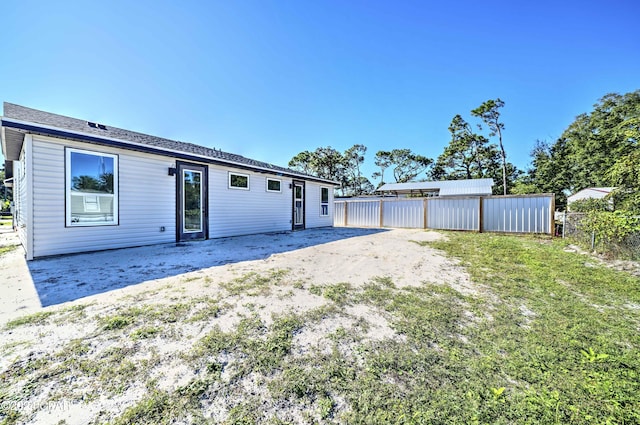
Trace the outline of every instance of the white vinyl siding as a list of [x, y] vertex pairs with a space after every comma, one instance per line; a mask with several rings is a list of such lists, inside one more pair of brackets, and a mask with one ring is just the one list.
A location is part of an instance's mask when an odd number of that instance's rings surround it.
[[[33, 143], [33, 176], [34, 244], [33, 253], [35, 257], [87, 251], [144, 245], [175, 241], [175, 177], [168, 175], [167, 171], [173, 160], [164, 157], [50, 138], [40, 138], [36, 136]], [[119, 225], [113, 226], [85, 227], [65, 227], [65, 147], [93, 150], [99, 152], [115, 154], [119, 155]], [[165, 231], [161, 232], [159, 227], [165, 227]]]
[[329, 187], [329, 192], [328, 215], [325, 216], [321, 215], [321, 187], [328, 187], [325, 185], [321, 185], [320, 183], [310, 182], [306, 182], [306, 198], [306, 208], [305, 212], [306, 216], [306, 228], [324, 227], [333, 226], [333, 211], [334, 207], [333, 202], [333, 188]]
[[14, 161], [14, 205], [16, 217], [17, 234], [24, 248], [27, 249], [28, 232], [27, 213], [28, 203], [27, 188], [26, 157], [24, 147], [23, 149], [19, 161]]
[[291, 230], [292, 208], [292, 192], [289, 186], [291, 180], [282, 180], [280, 193], [265, 191], [267, 175], [258, 173], [247, 172], [237, 173], [248, 175], [250, 181], [249, 190], [230, 190], [228, 186], [228, 176], [230, 172], [228, 168], [211, 165], [209, 169], [209, 233], [211, 238]]

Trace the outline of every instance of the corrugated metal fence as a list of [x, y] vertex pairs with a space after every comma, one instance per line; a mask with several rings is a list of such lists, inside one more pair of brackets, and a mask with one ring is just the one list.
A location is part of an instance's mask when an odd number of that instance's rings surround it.
[[554, 194], [542, 194], [540, 195], [528, 195], [473, 197], [396, 198], [339, 200], [335, 201], [334, 216], [334, 226], [371, 227], [389, 227], [479, 231], [515, 233], [536, 233], [553, 234]]

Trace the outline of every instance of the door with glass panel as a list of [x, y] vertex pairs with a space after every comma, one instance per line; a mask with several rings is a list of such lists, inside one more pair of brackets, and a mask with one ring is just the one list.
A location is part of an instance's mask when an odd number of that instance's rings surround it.
[[208, 182], [207, 167], [202, 165], [179, 162], [176, 165], [177, 189], [177, 237], [178, 241], [205, 239], [208, 237], [208, 216], [207, 211], [208, 201], [207, 180]]
[[305, 187], [304, 182], [298, 181], [294, 181], [293, 184], [293, 230], [300, 230], [305, 228]]

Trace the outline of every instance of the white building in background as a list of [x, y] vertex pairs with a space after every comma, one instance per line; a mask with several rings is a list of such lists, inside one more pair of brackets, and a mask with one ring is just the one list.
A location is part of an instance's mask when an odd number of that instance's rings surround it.
[[589, 188], [586, 188], [579, 191], [574, 194], [567, 197], [567, 205], [570, 210], [570, 204], [576, 201], [587, 199], [603, 199], [613, 191], [616, 187], [593, 187]]
[[475, 179], [419, 182], [397, 183], [387, 183], [378, 188], [376, 192], [384, 195], [407, 196], [413, 195], [430, 197], [437, 196], [488, 196], [492, 194], [493, 179], [488, 178], [486, 179]]

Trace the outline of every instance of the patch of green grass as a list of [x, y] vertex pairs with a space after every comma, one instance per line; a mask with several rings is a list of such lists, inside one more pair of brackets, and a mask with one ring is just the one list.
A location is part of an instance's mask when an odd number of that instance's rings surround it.
[[192, 305], [183, 303], [172, 303], [170, 304], [145, 305], [123, 308], [117, 310], [116, 314], [99, 318], [99, 322], [103, 330], [119, 330], [130, 326], [137, 325], [166, 324], [175, 323], [186, 318], [191, 310]]
[[351, 284], [344, 282], [326, 286], [323, 290], [323, 296], [331, 300], [339, 305], [343, 305], [349, 302], [349, 295], [348, 293], [351, 288]]
[[132, 324], [134, 320], [132, 317], [120, 315], [116, 315], [107, 317], [101, 319], [102, 325], [102, 330], [119, 330], [128, 326]]
[[2, 255], [15, 250], [21, 245], [3, 245], [5, 246], [0, 246], [0, 255]]
[[190, 323], [208, 320], [209, 319], [218, 317], [223, 308], [220, 307], [218, 300], [210, 298], [204, 298], [200, 299], [193, 300], [190, 310], [192, 313], [190, 317], [185, 321]]
[[143, 327], [137, 329], [130, 334], [131, 339], [136, 340], [152, 338], [161, 333], [162, 329], [156, 326], [149, 326]]
[[175, 411], [175, 406], [169, 393], [156, 390], [146, 396], [135, 405], [125, 410], [121, 416], [110, 423], [113, 425], [128, 425], [132, 424], [143, 425], [162, 425], [174, 423], [177, 418], [178, 420], [178, 415]]
[[[637, 305], [640, 301], [640, 279], [602, 266], [586, 267], [587, 257], [563, 251], [564, 243], [527, 237], [449, 233], [446, 240], [434, 242], [430, 245], [460, 259], [466, 267], [473, 280], [489, 287], [497, 302], [478, 302], [470, 307], [478, 312], [489, 311], [492, 317], [467, 330], [479, 359], [466, 365], [475, 383], [483, 376], [494, 376], [486, 384], [487, 388], [505, 388], [498, 399], [502, 413], [482, 409], [486, 417], [501, 421], [522, 420], [556, 423], [629, 423], [640, 421], [640, 412], [632, 407], [640, 390], [640, 342], [637, 331], [640, 320], [638, 311], [627, 307], [629, 303]], [[534, 314], [525, 316], [522, 306]], [[481, 394], [478, 385], [474, 392]]]
[[14, 329], [18, 327], [25, 326], [29, 326], [42, 325], [47, 323], [49, 317], [50, 317], [56, 313], [52, 311], [43, 311], [13, 319], [6, 323], [5, 329], [9, 330]]
[[0, 399], [0, 425], [13, 425], [19, 423], [18, 421], [20, 420], [22, 415], [16, 410], [9, 408], [2, 407], [2, 402]]
[[283, 269], [278, 269], [274, 270], [270, 270], [266, 275], [253, 272], [246, 274], [229, 282], [222, 283], [219, 285], [232, 295], [238, 295], [243, 294], [252, 296], [261, 295], [266, 295], [270, 293], [271, 287], [281, 285], [285, 277], [289, 272]]

